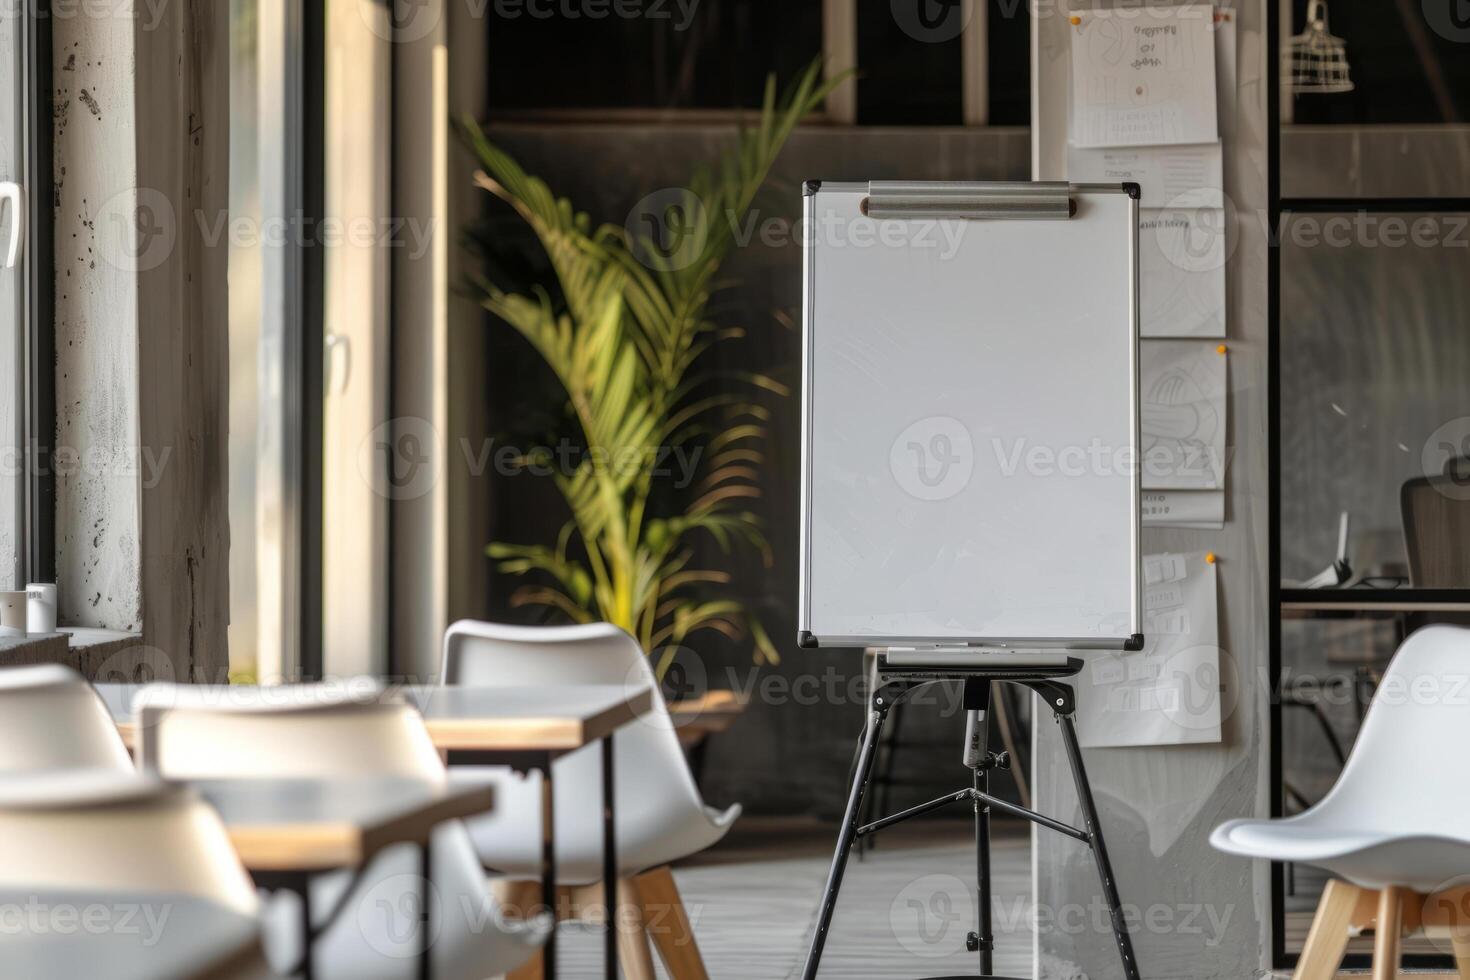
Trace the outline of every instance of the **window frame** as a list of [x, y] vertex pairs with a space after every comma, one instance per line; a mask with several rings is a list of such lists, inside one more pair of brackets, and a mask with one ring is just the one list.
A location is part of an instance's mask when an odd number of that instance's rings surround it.
[[20, 187], [20, 204], [9, 217], [12, 229], [18, 221], [22, 237], [17, 270], [12, 356], [5, 368], [13, 411], [14, 455], [4, 462], [16, 471], [3, 474], [10, 486], [7, 519], [13, 529], [13, 581], [0, 584], [5, 589], [21, 589], [31, 582], [54, 582], [54, 483], [49, 462], [55, 427], [54, 398], [54, 256], [52, 246], [53, 202], [53, 156], [51, 20], [49, 0], [21, 0], [7, 29], [13, 32], [13, 104], [15, 137], [12, 183]]
[[54, 244], [54, 158], [52, 17], [50, 0], [28, 0], [25, 69], [26, 112], [27, 238], [26, 244], [27, 288], [26, 470], [25, 565], [27, 582], [55, 583], [55, 482], [51, 460], [56, 433], [54, 311], [55, 303]]

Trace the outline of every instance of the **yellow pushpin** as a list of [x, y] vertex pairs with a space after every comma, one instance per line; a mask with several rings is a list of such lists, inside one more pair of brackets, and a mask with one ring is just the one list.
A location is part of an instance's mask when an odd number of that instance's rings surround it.
[[1215, 564], [1217, 560], [1217, 557], [1214, 552], [1207, 552], [1205, 559], [1207, 563], [1211, 564]]
[[1071, 24], [1074, 26], [1080, 25], [1081, 21], [1081, 17], [1077, 15], [1072, 15], [1069, 19]]
[[1222, 343], [1217, 346], [1216, 350], [1217, 354], [1224, 355], [1227, 353], [1227, 344]]

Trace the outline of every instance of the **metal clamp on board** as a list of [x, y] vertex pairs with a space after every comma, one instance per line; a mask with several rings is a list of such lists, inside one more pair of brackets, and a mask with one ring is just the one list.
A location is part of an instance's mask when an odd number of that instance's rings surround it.
[[1076, 214], [1076, 204], [1071, 196], [1072, 186], [1064, 181], [1036, 182], [958, 181], [870, 181], [868, 196], [862, 200], [861, 209], [864, 214], [875, 219], [936, 219], [1003, 220], [1016, 219], [1065, 220]]

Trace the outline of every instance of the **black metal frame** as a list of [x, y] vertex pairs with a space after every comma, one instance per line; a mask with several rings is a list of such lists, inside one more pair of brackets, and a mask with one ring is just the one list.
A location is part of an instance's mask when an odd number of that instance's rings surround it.
[[54, 83], [50, 0], [29, 0], [25, 31], [27, 118], [26, 148], [27, 236], [25, 256], [27, 271], [27, 420], [26, 555], [23, 562], [29, 582], [55, 582], [55, 485], [52, 456], [56, 433], [54, 309], [55, 289], [53, 229], [54, 217]]
[[[313, 980], [316, 974], [314, 955], [316, 941], [340, 918], [363, 876], [366, 864], [354, 869], [352, 879], [342, 891], [337, 902], [319, 925], [313, 921], [310, 885], [316, 873], [309, 871], [254, 872], [251, 877], [259, 887], [272, 891], [283, 890], [295, 894], [299, 900], [298, 921], [302, 937], [301, 959], [288, 972], [305, 980]], [[416, 958], [418, 980], [430, 980], [433, 974], [432, 953], [433, 944], [432, 921], [432, 849], [429, 841], [423, 841], [417, 847], [420, 863], [419, 888], [420, 893], [419, 920], [420, 943]]]
[[293, 380], [300, 393], [300, 448], [298, 470], [296, 538], [299, 597], [298, 635], [299, 667], [302, 680], [318, 679], [323, 675], [323, 468], [324, 419], [325, 249], [315, 234], [325, 216], [326, 86], [326, 0], [302, 0], [301, 130], [302, 151], [302, 228], [308, 230], [301, 256], [300, 327], [300, 375]]
[[[1285, 816], [1282, 674], [1282, 602], [1303, 598], [1299, 590], [1282, 590], [1280, 508], [1281, 444], [1280, 379], [1281, 292], [1280, 239], [1283, 213], [1470, 213], [1470, 197], [1284, 197], [1281, 193], [1280, 47], [1281, 41], [1277, 2], [1267, 4], [1267, 84], [1268, 213], [1272, 238], [1268, 243], [1268, 305], [1269, 547], [1268, 580], [1270, 618], [1268, 671], [1271, 679], [1269, 756], [1271, 817]], [[1286, 877], [1284, 865], [1273, 861], [1271, 880], [1271, 960], [1273, 969], [1295, 968], [1300, 955], [1285, 950], [1285, 907]], [[1462, 590], [1387, 589], [1388, 597], [1409, 601], [1470, 602], [1470, 589]], [[1402, 968], [1448, 969], [1453, 965], [1448, 956], [1405, 955]], [[1311, 601], [1350, 603], [1363, 600], [1366, 590], [1313, 591]], [[1362, 969], [1371, 965], [1367, 956], [1353, 954], [1344, 958], [1341, 969]]]
[[[553, 931], [542, 951], [542, 976], [550, 980], [556, 980], [558, 973], [558, 947], [555, 923], [558, 918], [557, 873], [554, 833], [555, 827], [553, 765], [564, 753], [546, 750], [522, 750], [512, 751], [484, 750], [466, 751], [456, 750], [449, 753], [448, 764], [507, 766], [520, 774], [539, 773], [542, 778], [542, 849], [540, 885], [544, 907], [553, 917]], [[605, 910], [604, 933], [604, 970], [606, 980], [619, 980], [618, 943], [618, 896], [619, 870], [616, 835], [614, 736], [610, 734], [599, 741], [601, 776], [603, 839], [602, 869]]]
[[[1056, 666], [1019, 667], [1005, 666], [967, 668], [891, 668], [880, 654], [847, 805], [802, 976], [804, 980], [816, 979], [850, 852], [857, 841], [887, 827], [955, 803], [971, 803], [975, 819], [976, 861], [978, 892], [978, 931], [969, 935], [968, 949], [978, 954], [979, 977], [992, 977], [994, 940], [991, 918], [990, 812], [993, 808], [1078, 840], [1092, 849], [1110, 914], [1110, 921], [1126, 980], [1139, 980], [1138, 968], [1076, 732], [1074, 716], [1075, 698], [1072, 686], [1062, 680], [1080, 672], [1083, 662], [1073, 657]], [[972, 720], [965, 757], [973, 772], [971, 786], [868, 823], [861, 823], [863, 803], [886, 718], [894, 706], [920, 686], [943, 681], [963, 681], [965, 707]], [[990, 771], [1003, 765], [1003, 758], [988, 750], [992, 684], [1016, 684], [1037, 694], [1056, 716], [1081, 805], [1084, 827], [1079, 829], [1030, 809], [993, 796], [989, 791]]]

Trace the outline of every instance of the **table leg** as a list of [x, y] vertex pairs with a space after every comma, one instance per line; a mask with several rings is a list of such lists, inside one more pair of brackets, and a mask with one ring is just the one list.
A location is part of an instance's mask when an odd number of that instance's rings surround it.
[[432, 929], [432, 851], [430, 841], [425, 841], [420, 846], [421, 871], [420, 880], [420, 937], [421, 943], [418, 960], [418, 972], [419, 980], [430, 980], [433, 972], [432, 959], [433, 934]]
[[557, 919], [558, 903], [556, 877], [555, 833], [552, 758], [548, 752], [538, 766], [542, 774], [542, 795], [541, 806], [542, 828], [542, 892], [543, 902], [552, 916], [552, 931], [543, 950], [543, 975], [546, 980], [554, 980], [557, 976]]
[[314, 980], [314, 944], [315, 936], [311, 914], [310, 899], [310, 883], [309, 876], [303, 875], [299, 877], [293, 875], [286, 887], [297, 894], [300, 900], [300, 921], [303, 945], [301, 965], [301, 980]]
[[618, 901], [619, 870], [616, 853], [616, 840], [613, 739], [611, 735], [601, 740], [603, 813], [603, 870], [604, 900], [607, 912], [605, 939], [605, 974], [608, 980], [618, 980], [618, 933], [621, 928]]

